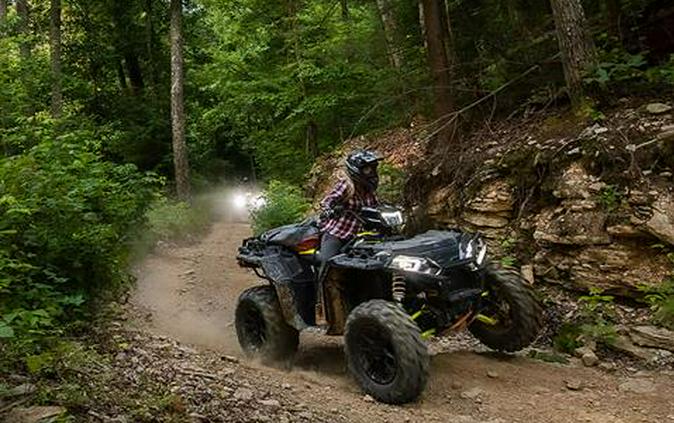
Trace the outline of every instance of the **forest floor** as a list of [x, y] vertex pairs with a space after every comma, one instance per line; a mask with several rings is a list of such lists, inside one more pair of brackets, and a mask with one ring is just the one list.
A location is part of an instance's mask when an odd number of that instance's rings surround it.
[[340, 338], [329, 338], [310, 333], [302, 334], [300, 353], [290, 369], [274, 369], [247, 361], [239, 350], [233, 326], [233, 315], [237, 297], [242, 290], [258, 283], [254, 275], [238, 267], [234, 257], [241, 240], [251, 232], [246, 224], [220, 222], [214, 224], [208, 234], [200, 241], [188, 246], [163, 246], [137, 267], [138, 282], [118, 331], [131, 339], [118, 361], [121, 366], [128, 365], [130, 371], [158, 378], [178, 396], [174, 407], [189, 421], [334, 421], [363, 422], [385, 421], [490, 422], [674, 422], [674, 383], [674, 374], [618, 366], [610, 371], [586, 367], [573, 358], [568, 364], [548, 363], [529, 358], [527, 354], [499, 355], [488, 352], [466, 334], [434, 344], [430, 379], [427, 389], [418, 402], [402, 406], [379, 404], [363, 394], [347, 373]]

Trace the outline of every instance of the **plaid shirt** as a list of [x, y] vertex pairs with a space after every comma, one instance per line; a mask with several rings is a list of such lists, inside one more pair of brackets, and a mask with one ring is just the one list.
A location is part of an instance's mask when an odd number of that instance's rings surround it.
[[[320, 203], [321, 208], [325, 210], [330, 210], [336, 205], [342, 205], [344, 209], [358, 213], [362, 207], [369, 207], [376, 206], [378, 202], [376, 195], [370, 192], [363, 194], [355, 193], [350, 198], [346, 199], [347, 183], [345, 180], [340, 180], [326, 197]], [[352, 213], [345, 212], [334, 218], [325, 220], [321, 222], [321, 231], [332, 235], [343, 240], [350, 238], [356, 234], [360, 228], [361, 224]]]

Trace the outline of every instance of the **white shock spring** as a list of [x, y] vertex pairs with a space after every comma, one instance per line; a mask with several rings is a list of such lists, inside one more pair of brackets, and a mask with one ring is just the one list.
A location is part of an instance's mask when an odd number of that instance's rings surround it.
[[392, 297], [394, 301], [398, 302], [402, 302], [406, 295], [406, 285], [404, 276], [398, 274], [394, 274], [392, 281]]

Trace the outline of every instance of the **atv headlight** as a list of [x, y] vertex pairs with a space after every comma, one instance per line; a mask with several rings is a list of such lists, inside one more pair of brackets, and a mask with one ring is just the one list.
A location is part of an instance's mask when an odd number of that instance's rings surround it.
[[408, 272], [420, 273], [432, 275], [438, 275], [442, 270], [440, 266], [432, 260], [420, 257], [407, 256], [403, 255], [396, 255], [391, 261], [389, 267], [392, 269]]
[[387, 225], [391, 227], [396, 227], [401, 225], [404, 223], [404, 219], [403, 215], [401, 211], [397, 210], [397, 211], [386, 212], [382, 212], [381, 215], [382, 218]]
[[462, 260], [474, 259], [475, 263], [479, 266], [482, 265], [486, 257], [487, 246], [483, 239], [479, 237], [475, 237], [462, 244], [459, 250], [459, 258]]

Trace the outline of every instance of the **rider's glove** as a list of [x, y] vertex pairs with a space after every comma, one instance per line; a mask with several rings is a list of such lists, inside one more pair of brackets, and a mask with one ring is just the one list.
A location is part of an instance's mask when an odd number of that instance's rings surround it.
[[324, 219], [333, 219], [339, 217], [344, 211], [344, 206], [340, 205], [336, 205], [332, 207], [332, 208], [324, 210], [321, 217]]

